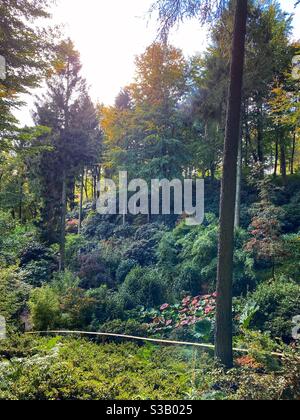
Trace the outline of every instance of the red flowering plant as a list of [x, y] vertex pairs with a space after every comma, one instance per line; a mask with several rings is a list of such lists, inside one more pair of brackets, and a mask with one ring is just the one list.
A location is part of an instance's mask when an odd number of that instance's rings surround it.
[[207, 295], [193, 297], [187, 296], [183, 299], [181, 303], [173, 305], [167, 304], [162, 305], [158, 310], [153, 309], [147, 311], [142, 309], [142, 316], [143, 320], [147, 325], [150, 333], [167, 337], [171, 335], [190, 336], [208, 342], [214, 327], [216, 303], [216, 293]]

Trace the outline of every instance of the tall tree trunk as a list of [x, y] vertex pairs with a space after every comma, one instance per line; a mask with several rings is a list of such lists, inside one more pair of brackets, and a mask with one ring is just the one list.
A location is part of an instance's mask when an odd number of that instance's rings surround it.
[[18, 208], [19, 218], [20, 223], [22, 224], [23, 220], [23, 193], [24, 195], [23, 188], [23, 179], [22, 175], [21, 175], [19, 183], [19, 204]]
[[262, 105], [259, 105], [258, 110], [257, 132], [257, 152], [258, 160], [261, 165], [262, 171], [262, 177], [264, 174], [264, 153], [263, 134], [263, 109]]
[[294, 130], [293, 137], [292, 155], [291, 158], [291, 175], [295, 174], [294, 173], [294, 166], [296, 150], [296, 130]]
[[67, 191], [66, 178], [66, 174], [65, 169], [63, 169], [62, 180], [62, 187], [61, 208], [61, 224], [60, 245], [60, 252], [59, 271], [61, 272], [65, 270], [65, 242], [66, 232], [65, 227], [66, 223], [67, 201]]
[[216, 167], [214, 162], [212, 162], [211, 165], [211, 170], [210, 168], [211, 176], [211, 181], [213, 182], [215, 181]]
[[84, 177], [85, 171], [83, 167], [81, 175], [80, 188], [80, 196], [79, 211], [79, 215], [78, 230], [78, 234], [82, 233], [81, 232], [82, 223], [83, 205], [84, 184]]
[[236, 5], [234, 31], [233, 35], [232, 58], [230, 76], [230, 85], [228, 101], [224, 156], [222, 188], [221, 193], [220, 216], [220, 230], [218, 263], [217, 286], [217, 308], [216, 323], [215, 356], [223, 365], [229, 368], [233, 365], [232, 309], [232, 289], [233, 267], [234, 237], [234, 221], [236, 190], [237, 164], [238, 148], [240, 133], [242, 90], [244, 68], [245, 46], [245, 42], [247, 19], [248, 0], [237, 0]]
[[93, 209], [96, 209], [97, 201], [97, 170], [96, 166], [94, 166], [93, 171]]
[[280, 159], [281, 173], [284, 185], [286, 185], [287, 179], [287, 174], [286, 155], [286, 150], [283, 136], [281, 136], [280, 149]]
[[[262, 163], [264, 162], [264, 156], [263, 145], [263, 141], [262, 126], [261, 121], [259, 121], [258, 124], [258, 128], [257, 145], [257, 154], [259, 162]], [[260, 119], [260, 117], [258, 118]]]
[[76, 186], [76, 182], [75, 177], [71, 176], [73, 177], [69, 179], [67, 183], [67, 198], [69, 205], [71, 211], [73, 211], [75, 209], [76, 205], [75, 200]]
[[248, 103], [245, 103], [245, 108], [244, 112], [245, 116], [245, 164], [246, 168], [248, 166], [249, 158], [249, 148], [251, 139], [249, 127], [249, 116]]
[[84, 186], [86, 198], [86, 201], [89, 201], [88, 184], [88, 179], [89, 181], [88, 174], [88, 169], [87, 167], [85, 178]]
[[279, 153], [279, 139], [277, 133], [276, 134], [276, 140], [275, 157], [274, 171], [274, 175], [276, 178], [278, 169]]
[[235, 214], [235, 219], [234, 224], [236, 230], [240, 227], [240, 219], [241, 203], [241, 199], [242, 169], [242, 131], [241, 129], [238, 151], [237, 173], [237, 184], [236, 193]]

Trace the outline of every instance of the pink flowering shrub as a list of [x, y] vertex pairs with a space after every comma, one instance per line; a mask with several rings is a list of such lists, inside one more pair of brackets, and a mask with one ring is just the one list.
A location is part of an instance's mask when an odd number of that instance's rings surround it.
[[157, 310], [143, 311], [142, 314], [143, 321], [147, 323], [148, 327], [150, 333], [157, 334], [161, 336], [169, 336], [181, 332], [180, 336], [185, 335], [206, 341], [208, 340], [214, 325], [216, 302], [216, 293], [213, 294], [193, 297], [189, 296], [185, 297], [180, 304], [171, 305], [166, 303]]

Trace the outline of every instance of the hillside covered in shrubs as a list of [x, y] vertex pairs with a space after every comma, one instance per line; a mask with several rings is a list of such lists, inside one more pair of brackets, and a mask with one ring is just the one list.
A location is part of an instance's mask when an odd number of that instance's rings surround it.
[[[162, 33], [135, 60], [135, 78], [120, 91], [113, 104], [94, 103], [82, 70], [81, 56], [63, 28], [58, 29], [51, 18], [52, 2], [45, 0], [0, 0], [0, 400], [300, 400], [299, 320], [300, 316], [300, 77], [299, 63], [300, 43], [293, 40], [293, 16], [284, 12], [284, 2], [247, 0], [229, 1], [158, 0], [155, 5]], [[149, 215], [141, 209], [142, 195], [134, 204], [135, 213], [120, 198], [125, 189], [119, 174], [126, 172], [129, 181], [142, 181], [143, 185], [162, 180], [188, 181], [193, 194], [197, 180], [204, 179], [205, 213], [203, 223], [192, 225], [187, 221], [194, 215], [186, 209], [180, 214], [173, 189], [170, 193], [170, 211], [152, 211], [152, 195]], [[198, 23], [208, 23], [209, 39], [204, 51], [189, 56], [166, 39], [173, 26], [196, 16]], [[115, 212], [100, 212], [99, 203], [113, 180], [117, 195]], [[28, 112], [22, 97], [36, 94], [30, 127], [17, 120], [16, 110]], [[91, 41], [101, 69], [109, 64], [100, 47], [106, 41], [95, 36]], [[74, 1], [70, 14], [79, 7], [90, 7]], [[134, 198], [132, 187], [128, 192], [129, 204]], [[115, 86], [114, 81], [104, 80], [108, 86]]]

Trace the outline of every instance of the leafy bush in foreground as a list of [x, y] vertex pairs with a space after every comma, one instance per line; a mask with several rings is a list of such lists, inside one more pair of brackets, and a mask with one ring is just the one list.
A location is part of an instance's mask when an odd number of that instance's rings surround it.
[[150, 399], [154, 400], [183, 399], [190, 388], [191, 364], [184, 354], [173, 349], [160, 349], [148, 346], [140, 348], [132, 344], [116, 344], [98, 345], [81, 340], [65, 340], [53, 339], [49, 341], [40, 340], [38, 353], [22, 360], [0, 361], [0, 399], [17, 400], [132, 400]]
[[294, 400], [300, 399], [300, 365], [299, 358], [290, 350], [276, 370], [268, 369], [253, 357], [239, 358], [235, 369], [225, 372], [213, 360], [209, 355], [201, 351], [179, 347], [160, 347], [151, 345], [137, 346], [131, 343], [115, 344], [96, 344], [85, 340], [54, 338], [11, 337], [11, 339], [0, 343], [0, 400]]

